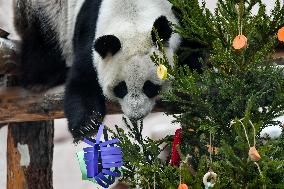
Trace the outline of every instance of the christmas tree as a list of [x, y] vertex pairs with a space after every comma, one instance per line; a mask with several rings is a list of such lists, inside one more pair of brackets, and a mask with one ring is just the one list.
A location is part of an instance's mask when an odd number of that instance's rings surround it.
[[[170, 0], [173, 5], [173, 9], [180, 20], [180, 25], [172, 27], [186, 40], [186, 44], [199, 44], [198, 48], [184, 47], [175, 59], [175, 66], [171, 68], [165, 56], [153, 54], [152, 58], [155, 63], [167, 67], [170, 81], [172, 85], [170, 90], [162, 94], [165, 101], [175, 105], [181, 113], [175, 116], [175, 121], [181, 124], [180, 137], [178, 144], [173, 142], [174, 138], [170, 136], [161, 141], [155, 141], [141, 136], [142, 124], [128, 123], [126, 122], [131, 132], [126, 133], [118, 129], [116, 136], [121, 139], [121, 145], [124, 152], [125, 171], [123, 181], [127, 183], [132, 187], [147, 188], [177, 188], [182, 183], [193, 189], [204, 188], [203, 177], [208, 171], [209, 182], [205, 187], [210, 189], [214, 184], [214, 188], [284, 188], [284, 137], [283, 133], [278, 139], [260, 138], [260, 131], [269, 126], [282, 126], [276, 119], [284, 114], [284, 69], [276, 65], [273, 55], [276, 49], [282, 46], [282, 28], [284, 24], [284, 9], [279, 0], [275, 0], [275, 6], [271, 13], [267, 13], [265, 5], [261, 0], [218, 0], [215, 12], [211, 13], [206, 7], [204, 2], [200, 5], [198, 0]], [[164, 142], [173, 147], [173, 153], [181, 158], [181, 162], [162, 161], [158, 158], [161, 150], [158, 146]], [[202, 71], [192, 69], [178, 64], [178, 59], [194, 54], [199, 54]], [[257, 13], [252, 15], [252, 11], [255, 7], [259, 7]], [[162, 54], [163, 52], [162, 43], [158, 41]], [[213, 177], [213, 172], [217, 174], [217, 179]]]

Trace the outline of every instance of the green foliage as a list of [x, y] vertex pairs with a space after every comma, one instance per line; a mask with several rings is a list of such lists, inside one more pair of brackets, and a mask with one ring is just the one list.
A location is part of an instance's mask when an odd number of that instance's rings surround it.
[[[284, 160], [273, 158], [284, 156], [284, 152], [280, 145], [281, 139], [265, 143], [257, 136], [257, 148], [260, 149], [262, 158], [259, 163], [262, 170], [262, 177], [253, 161], [249, 160], [248, 153], [249, 147], [242, 126], [238, 124], [231, 125], [232, 121], [244, 118], [244, 122], [250, 139], [253, 139], [253, 130], [248, 124], [250, 119], [254, 124], [258, 135], [263, 128], [269, 125], [281, 125], [274, 119], [284, 114], [284, 84], [283, 69], [276, 66], [271, 58], [278, 43], [276, 36], [277, 30], [284, 25], [284, 9], [277, 0], [271, 14], [266, 14], [265, 5], [259, 0], [242, 0], [238, 1], [226, 0], [219, 0], [214, 15], [206, 8], [204, 3], [200, 6], [197, 0], [171, 0], [181, 21], [181, 26], [175, 26], [177, 32], [189, 42], [201, 43], [203, 47], [197, 51], [210, 52], [209, 60], [210, 66], [204, 65], [204, 73], [200, 74], [185, 67], [175, 69], [174, 78], [169, 78], [172, 82], [172, 89], [163, 95], [165, 100], [176, 105], [181, 113], [175, 116], [177, 122], [181, 123], [183, 130], [183, 142], [180, 148], [184, 154], [190, 154], [193, 158], [192, 164], [197, 170], [205, 167], [203, 174], [211, 167], [220, 176], [215, 188], [268, 188], [283, 187]], [[242, 23], [242, 32], [248, 39], [248, 46], [242, 50], [235, 50], [232, 46], [232, 41], [239, 33], [239, 23]], [[218, 153], [213, 156], [213, 163], [202, 164], [202, 157], [208, 156], [209, 133], [214, 136], [213, 145], [218, 148]], [[202, 187], [201, 175], [196, 175], [193, 182], [188, 183], [196, 188]], [[260, 8], [255, 16], [250, 12], [257, 4]], [[273, 146], [278, 150], [274, 155], [268, 145]], [[184, 49], [184, 54], [190, 54], [193, 49]], [[240, 15], [241, 21], [237, 22]]]
[[[218, 68], [228, 66], [227, 70], [243, 70], [257, 63], [262, 63], [267, 59], [268, 55], [272, 55], [274, 47], [277, 45], [276, 35], [277, 31], [284, 23], [284, 8], [280, 5], [280, 1], [276, 0], [275, 7], [271, 12], [271, 14], [266, 14], [265, 4], [260, 0], [217, 0], [217, 8], [214, 15], [205, 7], [205, 0], [202, 6], [199, 5], [198, 0], [170, 0], [175, 8], [178, 16], [181, 20], [181, 25], [176, 27], [176, 31], [189, 42], [196, 42], [204, 45], [206, 47], [198, 50], [203, 51], [211, 50], [211, 63]], [[240, 13], [242, 28], [242, 32], [249, 40], [249, 46], [243, 51], [237, 51], [232, 48], [232, 40], [239, 34], [238, 19]], [[259, 9], [256, 15], [252, 15], [251, 10], [258, 4]], [[239, 2], [239, 10], [236, 6], [236, 2]], [[185, 51], [190, 52], [191, 49], [185, 49]]]
[[262, 173], [262, 177], [260, 174], [256, 166], [253, 162], [249, 160], [247, 155], [248, 149], [247, 141], [243, 138], [243, 131], [240, 125], [236, 125], [232, 128], [233, 132], [232, 136], [237, 136], [229, 141], [234, 143], [234, 145], [228, 144], [229, 139], [223, 139], [219, 152], [218, 156], [221, 157], [218, 161], [215, 161], [213, 165], [214, 169], [219, 175], [219, 180], [216, 186], [218, 188], [225, 188], [229, 187], [236, 188], [262, 188], [265, 186], [272, 189], [277, 188], [283, 188], [283, 177], [284, 173], [283, 169], [284, 165], [283, 156], [284, 152], [283, 141], [284, 134], [277, 140], [270, 140], [265, 144], [259, 141], [258, 145], [261, 156], [259, 163]]
[[[203, 175], [212, 168], [218, 175], [218, 179], [214, 188], [284, 188], [284, 134], [278, 139], [273, 140], [260, 138], [259, 134], [262, 129], [271, 125], [282, 125], [275, 119], [284, 114], [284, 70], [276, 65], [272, 59], [272, 55], [279, 44], [276, 36], [278, 29], [284, 25], [284, 9], [279, 0], [275, 0], [275, 8], [267, 15], [265, 4], [260, 0], [218, 0], [217, 7], [213, 14], [205, 6], [205, 2], [201, 5], [195, 0], [170, 0], [180, 21], [180, 25], [174, 25], [175, 32], [179, 33], [188, 43], [200, 43], [200, 49], [192, 49], [185, 46], [179, 60], [194, 52], [210, 58], [205, 61], [202, 74], [178, 65], [178, 57], [174, 57], [175, 62], [173, 68], [169, 63], [162, 44], [158, 37], [157, 45], [161, 53], [155, 53], [151, 58], [157, 64], [164, 64], [168, 69], [170, 75], [169, 79], [172, 84], [171, 89], [163, 94], [164, 100], [178, 107], [180, 114], [174, 115], [175, 121], [181, 124], [183, 129], [181, 151], [184, 156], [190, 157], [181, 168], [182, 180], [191, 188], [195, 189], [204, 188], [202, 181]], [[153, 188], [154, 181], [158, 189], [173, 188], [178, 188], [180, 170], [159, 159], [160, 150], [159, 145], [166, 141], [170, 146], [172, 141], [169, 136], [160, 141], [154, 141], [148, 138], [141, 138], [142, 124], [127, 124], [130, 132], [126, 133], [122, 130], [117, 128], [118, 134], [114, 135], [121, 140], [121, 144], [124, 154], [124, 180], [134, 188], [137, 184], [142, 188]], [[235, 50], [232, 46], [233, 39], [241, 33], [248, 38], [248, 46], [242, 50]], [[256, 136], [256, 146], [262, 158], [257, 164], [249, 159], [248, 152]], [[215, 148], [210, 162], [208, 146], [211, 135], [212, 144]], [[256, 15], [251, 14], [255, 5], [259, 7]], [[250, 145], [248, 143], [243, 126], [247, 132]], [[256, 133], [255, 137], [254, 133], [250, 121], [253, 123]], [[240, 124], [241, 119], [244, 125]]]
[[159, 141], [155, 141], [147, 137], [143, 138], [142, 135], [143, 125], [142, 121], [137, 123], [135, 122], [131, 122], [124, 118], [125, 124], [129, 130], [129, 132], [125, 132], [122, 128], [121, 130], [117, 125], [116, 132], [112, 132], [115, 138], [120, 138], [120, 146], [123, 152], [123, 159], [124, 165], [122, 169], [123, 173], [123, 178], [120, 180], [128, 184], [131, 188], [135, 188], [137, 186], [142, 189], [154, 188], [154, 182], [156, 188], [175, 188], [179, 183], [179, 172], [178, 168], [170, 166], [167, 161], [163, 161], [158, 157], [162, 150], [160, 147], [162, 143], [167, 142], [171, 139], [167, 137]]

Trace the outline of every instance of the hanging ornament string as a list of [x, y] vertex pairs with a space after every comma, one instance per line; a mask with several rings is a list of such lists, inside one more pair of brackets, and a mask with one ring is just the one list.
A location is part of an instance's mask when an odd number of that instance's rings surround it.
[[242, 119], [240, 120], [238, 120], [241, 124], [244, 130], [244, 131], [246, 138], [250, 150], [249, 151], [249, 156], [251, 159], [251, 160], [255, 162], [261, 159], [261, 158], [257, 150], [256, 149], [256, 132], [255, 127], [251, 121], [250, 119], [249, 122], [253, 129], [254, 133], [253, 146], [250, 145], [249, 138], [247, 133], [246, 128], [242, 121], [244, 120]]
[[[210, 132], [209, 147], [209, 153], [210, 163], [209, 170], [203, 177], [203, 184], [205, 185], [205, 189], [213, 188], [217, 179], [217, 174], [214, 172], [213, 171], [212, 167], [211, 167], [213, 163], [212, 157], [212, 153], [214, 149], [214, 147], [212, 145], [212, 133]], [[210, 182], [208, 182], [208, 180], [210, 177]]]
[[[180, 182], [178, 188], [179, 189], [188, 189], [188, 186], [184, 183], [182, 182], [184, 182], [184, 178], [182, 176], [182, 169], [183, 167], [188, 165], [189, 157], [189, 155], [187, 155], [180, 164], [179, 167], [179, 176]], [[181, 152], [179, 145], [179, 143], [176, 147], [177, 151], [179, 155], [179, 157], [184, 157]]]
[[243, 31], [242, 14], [243, 4], [239, 5], [236, 5], [237, 12], [238, 16], [238, 36], [235, 37], [233, 41], [233, 48], [237, 50], [241, 50], [246, 48], [247, 46], [247, 41], [248, 41], [246, 37], [243, 35]]
[[256, 146], [256, 131], [255, 127], [251, 121], [250, 119], [249, 122], [251, 125], [253, 129], [254, 133], [254, 146]]
[[[244, 119], [239, 120], [239, 121], [241, 124], [243, 128], [245, 135], [249, 148], [251, 147], [249, 140], [249, 138], [245, 127], [242, 121]], [[255, 132], [254, 135], [255, 137]], [[253, 126], [253, 128], [254, 128], [254, 127]], [[254, 141], [255, 141], [255, 140], [254, 139]], [[255, 144], [255, 143], [254, 142], [254, 144]]]
[[[146, 181], [148, 186], [148, 189], [151, 189], [151, 186], [150, 179], [146, 179], [145, 177], [142, 177], [142, 180]], [[154, 184], [153, 189], [156, 189], [156, 175], [154, 172], [154, 181], [153, 186]], [[136, 186], [136, 188], [139, 188], [139, 186]]]
[[240, 11], [241, 7], [240, 5], [237, 6], [238, 18], [238, 26], [239, 36], [242, 35], [242, 26], [241, 13], [241, 9]]
[[180, 180], [180, 186], [182, 183], [182, 178], [181, 173], [182, 175], [181, 170], [181, 168], [182, 164], [180, 164], [179, 166], [179, 170], [180, 176], [179, 174]]
[[[262, 158], [261, 157], [256, 149], [256, 130], [254, 125], [250, 119], [249, 122], [253, 129], [254, 133], [253, 144], [255, 144], [251, 147], [245, 126], [242, 121], [243, 121], [244, 118], [238, 121], [241, 123], [241, 124], [244, 130], [247, 141], [250, 149], [249, 150], [249, 156], [252, 161], [253, 161], [257, 168], [261, 177], [264, 178], [262, 172], [258, 163], [256, 162], [258, 161]], [[264, 183], [263, 188], [266, 188], [266, 186]]]
[[154, 189], [156, 189], [156, 174], [154, 172]]
[[211, 168], [212, 162], [213, 164], [212, 157], [212, 152], [214, 149], [212, 145], [212, 134], [210, 131], [210, 151], [209, 149], [210, 155], [210, 170], [212, 170]]
[[256, 165], [261, 176], [262, 178], [263, 176], [263, 174], [262, 173], [259, 165], [256, 161], [260, 160], [261, 158], [261, 157], [256, 149], [256, 130], [254, 125], [251, 121], [250, 119], [249, 122], [253, 129], [254, 133], [254, 137], [253, 146], [250, 145], [249, 138], [247, 134], [247, 132], [245, 126], [242, 121], [244, 119], [239, 120], [239, 121], [241, 124], [244, 130], [247, 141], [250, 149], [249, 152], [249, 156], [250, 158], [254, 163]]

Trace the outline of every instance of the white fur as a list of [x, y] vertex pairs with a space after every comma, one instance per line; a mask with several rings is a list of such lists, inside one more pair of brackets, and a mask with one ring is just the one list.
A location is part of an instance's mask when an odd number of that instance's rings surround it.
[[[150, 99], [143, 93], [142, 89], [145, 81], [149, 80], [156, 84], [165, 85], [166, 82], [159, 79], [156, 74], [156, 67], [150, 58], [150, 55], [157, 50], [151, 39], [151, 33], [155, 20], [161, 16], [166, 16], [169, 21], [175, 24], [179, 24], [171, 10], [171, 4], [166, 0], [103, 0], [100, 10], [97, 22], [96, 33], [94, 34], [96, 39], [104, 35], [115, 35], [122, 42], [122, 48], [115, 56], [109, 56], [105, 59], [102, 59], [97, 52], [93, 51], [94, 66], [97, 70], [100, 84], [103, 90], [104, 95], [111, 100], [117, 101], [121, 104], [123, 112], [130, 118], [138, 118], [143, 117], [151, 111], [155, 103], [156, 98]], [[63, 55], [66, 59], [68, 65], [72, 65], [73, 57], [72, 38], [74, 34], [74, 30], [77, 16], [80, 9], [85, 0], [27, 0], [39, 15], [43, 13], [49, 18], [46, 21], [52, 26], [55, 31], [60, 42], [60, 46]], [[173, 34], [169, 41], [169, 45], [166, 50], [167, 56], [172, 63], [173, 52], [179, 47], [180, 40], [179, 35]], [[128, 88], [128, 94], [122, 99], [116, 98], [113, 93], [113, 89], [120, 81], [125, 81]]]
[[[157, 77], [155, 64], [151, 61], [150, 56], [153, 52], [157, 50], [151, 39], [151, 33], [155, 20], [161, 16], [166, 16], [169, 21], [175, 24], [178, 23], [171, 10], [171, 4], [165, 0], [145, 0], [141, 1], [133, 0], [104, 0], [101, 6], [97, 24], [96, 39], [104, 35], [115, 35], [121, 41], [122, 49], [115, 55], [102, 59], [98, 53], [94, 51], [94, 65], [97, 69], [98, 73], [99, 81], [104, 93], [110, 100], [117, 101], [121, 104], [123, 112], [130, 118], [138, 118], [143, 117], [151, 111], [155, 103], [156, 98], [150, 99], [142, 92], [145, 81], [149, 80], [156, 84], [163, 85], [165, 82], [161, 80]], [[125, 81], [128, 88], [128, 94], [122, 99], [116, 98], [113, 93], [113, 89], [120, 81]], [[169, 42], [169, 46], [167, 50], [169, 59], [172, 61], [173, 53], [177, 48], [180, 42], [179, 36], [174, 33]]]

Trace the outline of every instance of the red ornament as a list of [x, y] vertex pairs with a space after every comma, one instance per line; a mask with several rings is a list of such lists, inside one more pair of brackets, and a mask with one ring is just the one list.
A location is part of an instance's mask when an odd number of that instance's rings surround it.
[[180, 164], [181, 158], [177, 149], [176, 150], [177, 145], [179, 145], [181, 143], [182, 129], [177, 129], [175, 133], [175, 134], [172, 147], [171, 161], [171, 165], [174, 166], [179, 166]]

